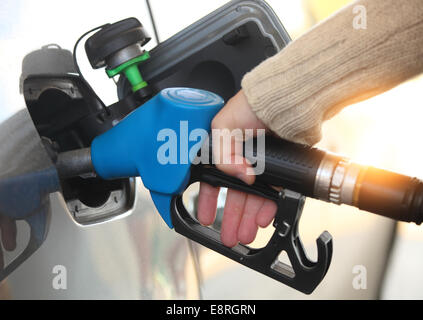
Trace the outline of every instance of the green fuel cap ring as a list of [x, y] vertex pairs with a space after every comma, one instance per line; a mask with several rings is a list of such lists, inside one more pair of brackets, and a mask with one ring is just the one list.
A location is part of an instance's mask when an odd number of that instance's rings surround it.
[[124, 63], [113, 69], [106, 69], [106, 72], [110, 79], [111, 78], [122, 73], [126, 76], [132, 87], [132, 91], [135, 92], [147, 86], [147, 82], [143, 79], [138, 67], [138, 65], [150, 58], [149, 52], [145, 51], [143, 54]]
[[110, 79], [118, 74], [123, 74], [128, 80], [132, 87], [132, 91], [135, 92], [147, 86], [147, 84], [142, 77], [138, 67], [141, 63], [150, 58], [149, 52], [143, 49], [143, 46], [151, 40], [151, 39], [138, 19], [134, 18], [128, 18], [115, 23], [102, 26], [101, 29], [87, 39], [85, 43], [85, 51], [92, 67], [95, 69], [106, 67], [106, 72]]

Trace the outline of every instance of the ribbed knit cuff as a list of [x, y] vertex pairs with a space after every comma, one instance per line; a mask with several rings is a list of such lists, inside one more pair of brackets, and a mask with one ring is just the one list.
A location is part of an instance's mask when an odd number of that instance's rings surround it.
[[[346, 106], [368, 98], [385, 91], [418, 74], [423, 72], [423, 6], [420, 0], [397, 1], [393, 0], [362, 0], [351, 4], [291, 43], [279, 53], [265, 61], [244, 76], [241, 85], [249, 103], [256, 114], [270, 129], [283, 138], [296, 142], [311, 145], [320, 141], [322, 122], [332, 117]], [[353, 9], [357, 4], [366, 8], [367, 25], [366, 29], [354, 29], [353, 21], [356, 14]]]

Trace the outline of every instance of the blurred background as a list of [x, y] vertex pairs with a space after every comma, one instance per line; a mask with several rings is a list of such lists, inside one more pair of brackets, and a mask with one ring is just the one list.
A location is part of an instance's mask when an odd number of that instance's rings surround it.
[[[334, 236], [334, 255], [331, 267], [325, 280], [312, 296], [304, 296], [206, 249], [201, 249], [202, 276], [204, 281], [202, 293], [204, 298], [231, 299], [349, 298], [354, 299], [422, 299], [423, 267], [423, 228], [412, 224], [398, 223], [345, 206], [337, 206], [313, 200], [307, 200], [300, 228], [300, 232], [311, 257], [316, 257], [315, 240], [323, 230], [327, 230]], [[19, 73], [10, 70], [20, 70], [23, 57], [29, 52], [49, 43], [57, 43], [63, 48], [72, 49], [77, 38], [86, 31], [96, 26], [133, 16], [137, 17], [152, 34], [152, 25], [146, 14], [147, 10], [145, 1], [88, 1], [76, 0], [68, 2], [49, 0], [1, 0], [0, 5], [0, 80], [0, 122], [24, 107], [22, 98], [18, 93]], [[419, 77], [377, 97], [349, 107], [324, 125], [323, 139], [318, 146], [347, 156], [359, 162], [423, 178], [423, 152], [420, 147], [423, 92], [423, 78]], [[223, 0], [151, 0], [151, 5], [160, 41], [164, 41], [176, 33], [227, 2]], [[350, 2], [346, 0], [267, 0], [268, 4], [272, 7], [293, 39], [297, 38], [313, 26]], [[92, 71], [81, 48], [78, 52], [82, 71], [87, 79], [106, 104], [116, 102], [115, 84], [104, 76], [104, 70]], [[365, 288], [355, 290], [353, 283], [357, 266], [364, 267], [367, 279]], [[268, 238], [270, 230], [262, 230], [254, 245], [259, 245]], [[152, 48], [157, 44], [154, 38], [146, 48]]]

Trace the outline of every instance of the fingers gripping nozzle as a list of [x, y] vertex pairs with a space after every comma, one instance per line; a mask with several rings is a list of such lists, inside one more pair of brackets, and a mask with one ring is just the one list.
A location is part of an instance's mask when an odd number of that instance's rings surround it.
[[[240, 244], [232, 248], [225, 247], [220, 240], [220, 233], [207, 227], [199, 225], [197, 221], [192, 218], [185, 208], [181, 196], [174, 200], [172, 215], [175, 231], [246, 266], [289, 286], [304, 293], [309, 294], [320, 284], [327, 272], [331, 262], [333, 249], [331, 236], [327, 231], [323, 232], [316, 241], [318, 249], [318, 257], [316, 262], [309, 259], [303, 246], [298, 230], [299, 223], [305, 200], [305, 196], [286, 189], [280, 192], [277, 191], [259, 179], [252, 185], [248, 185], [238, 179], [228, 176], [213, 167], [194, 166], [190, 182], [202, 181], [214, 186], [226, 187], [261, 196], [274, 201], [278, 205], [273, 225], [275, 229], [271, 238], [265, 247], [256, 249]], [[290, 266], [279, 259], [282, 252], [286, 252], [290, 262]]]

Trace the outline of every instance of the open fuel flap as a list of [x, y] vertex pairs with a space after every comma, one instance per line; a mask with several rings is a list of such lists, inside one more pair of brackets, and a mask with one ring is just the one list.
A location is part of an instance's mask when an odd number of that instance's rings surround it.
[[[103, 107], [90, 88], [78, 75], [73, 65], [72, 55], [70, 51], [62, 49], [56, 45], [49, 45], [27, 55], [23, 61], [22, 88], [28, 110], [47, 150], [54, 162], [57, 153], [87, 147], [95, 137], [113, 126], [113, 119], [102, 116]], [[134, 179], [123, 179], [111, 181], [102, 180], [96, 177], [75, 177], [67, 179], [61, 179], [61, 187], [63, 196], [69, 211], [78, 223], [85, 224], [103, 221], [126, 212], [132, 207], [134, 202], [135, 184]]]

